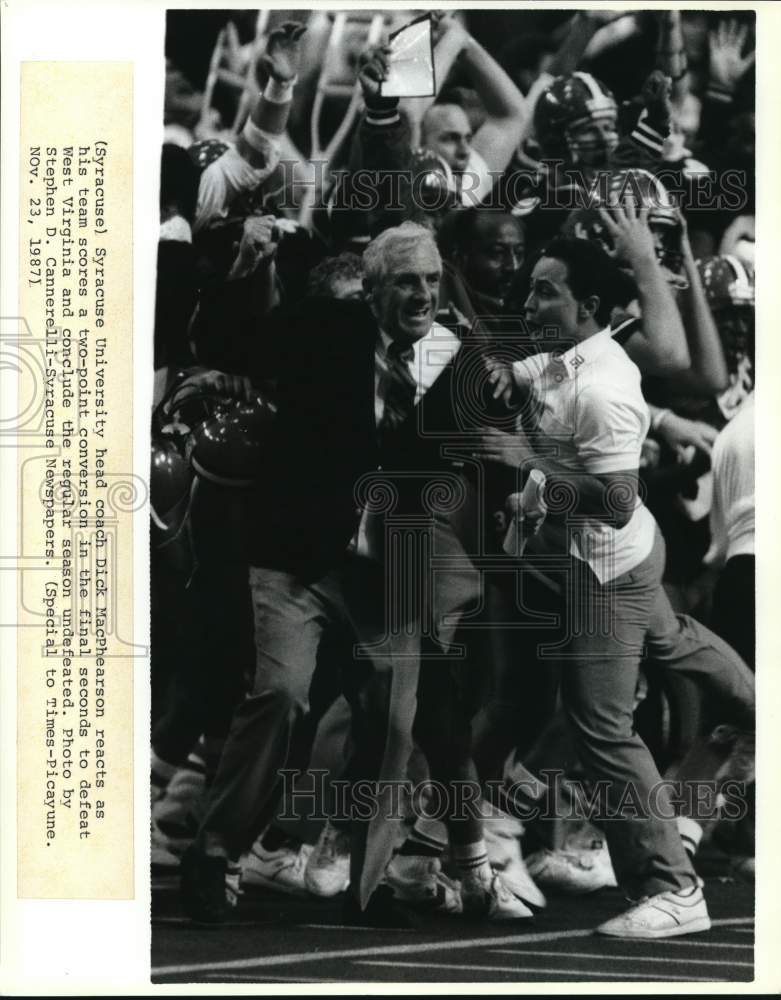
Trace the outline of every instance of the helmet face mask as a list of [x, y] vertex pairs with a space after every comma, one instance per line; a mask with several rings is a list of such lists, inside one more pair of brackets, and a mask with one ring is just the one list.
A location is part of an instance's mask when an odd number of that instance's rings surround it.
[[592, 166], [604, 165], [610, 153], [614, 150], [618, 140], [616, 129], [618, 107], [610, 90], [588, 73], [577, 72], [570, 75], [557, 77], [548, 89], [540, 97], [534, 109], [535, 132], [545, 157], [552, 158], [566, 157], [572, 162]]
[[617, 115], [615, 110], [605, 110], [591, 118], [582, 120], [566, 129], [565, 136], [572, 163], [593, 167], [602, 167], [606, 165], [610, 156], [618, 146]]

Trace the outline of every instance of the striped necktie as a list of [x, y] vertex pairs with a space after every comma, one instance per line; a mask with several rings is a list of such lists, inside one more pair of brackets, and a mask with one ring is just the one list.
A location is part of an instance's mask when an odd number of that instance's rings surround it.
[[417, 384], [411, 370], [410, 365], [414, 358], [414, 351], [411, 346], [393, 341], [388, 345], [386, 363], [384, 405], [383, 415], [378, 428], [381, 440], [402, 424], [413, 410], [415, 403]]

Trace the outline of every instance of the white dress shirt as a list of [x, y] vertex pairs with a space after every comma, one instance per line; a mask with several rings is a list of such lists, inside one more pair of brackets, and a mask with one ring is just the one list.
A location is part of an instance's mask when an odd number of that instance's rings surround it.
[[[650, 424], [649, 412], [641, 391], [639, 370], [613, 338], [609, 327], [560, 354], [544, 353], [516, 363], [514, 367], [518, 376], [530, 382], [537, 400], [538, 452], [574, 472], [600, 475], [638, 469], [641, 448]], [[633, 570], [651, 553], [655, 529], [654, 518], [638, 498], [631, 518], [624, 527], [618, 528], [598, 519], [578, 516], [570, 525], [570, 554], [587, 562], [602, 584]]]
[[[410, 371], [416, 383], [415, 405], [417, 405], [459, 349], [460, 342], [451, 331], [435, 322], [428, 333], [412, 345], [413, 357], [409, 364]], [[375, 418], [378, 428], [383, 418], [388, 384], [387, 350], [392, 338], [380, 330], [375, 353]], [[377, 555], [372, 540], [376, 533], [367, 530], [370, 514], [364, 509], [357, 530], [349, 545], [349, 550], [359, 555], [370, 557]]]

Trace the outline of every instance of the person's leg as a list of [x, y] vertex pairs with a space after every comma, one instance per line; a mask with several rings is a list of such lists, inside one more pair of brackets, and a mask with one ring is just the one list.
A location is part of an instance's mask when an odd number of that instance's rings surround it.
[[677, 672], [695, 679], [705, 693], [729, 715], [727, 721], [746, 727], [753, 728], [755, 716], [755, 685], [752, 671], [734, 649], [712, 631], [689, 615], [675, 614], [662, 586], [657, 591], [649, 622], [646, 638], [645, 666], [648, 671], [658, 669]]
[[336, 614], [338, 600], [332, 580], [328, 578], [308, 587], [289, 574], [280, 571], [252, 567], [250, 577], [255, 623], [256, 663], [255, 675], [250, 693], [235, 711], [199, 835], [199, 844], [206, 850], [225, 849], [230, 855], [238, 855], [248, 848], [273, 814], [280, 785], [279, 771], [289, 763], [295, 724], [308, 710], [310, 688], [321, 634], [330, 617]]
[[568, 601], [572, 611], [570, 632], [562, 652], [562, 695], [565, 712], [575, 731], [583, 767], [591, 780], [603, 783], [608, 814], [604, 828], [618, 883], [634, 898], [692, 887], [697, 879], [678, 835], [669, 790], [663, 786], [651, 755], [634, 729], [633, 710], [642, 648], [651, 610], [660, 584], [664, 554], [658, 541], [650, 557], [637, 568], [603, 587], [586, 564], [574, 559], [568, 582]]

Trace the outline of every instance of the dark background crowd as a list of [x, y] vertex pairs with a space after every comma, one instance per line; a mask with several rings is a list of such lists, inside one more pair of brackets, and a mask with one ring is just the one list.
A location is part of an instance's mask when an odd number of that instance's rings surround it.
[[[414, 222], [433, 235], [443, 264], [435, 319], [461, 340], [474, 336], [507, 366], [534, 353], [525, 322], [535, 261], [556, 237], [585, 239], [600, 247], [617, 263], [607, 324], [639, 371], [651, 421], [640, 459], [640, 492], [666, 541], [665, 591], [680, 620], [710, 627], [754, 671], [754, 266], [754, 14], [750, 11], [648, 11], [470, 10], [431, 15], [437, 95], [397, 100], [381, 94], [390, 59], [387, 38], [421, 11], [168, 11], [166, 41], [165, 141], [161, 161], [152, 466], [153, 846], [160, 864], [176, 866], [198, 823], [197, 792], [216, 770], [234, 710], [247, 689], [256, 656], [248, 575], [254, 522], [276, 517], [257, 500], [267, 487], [266, 441], [274, 432], [280, 359], [269, 344], [305, 301], [362, 301], [372, 272], [371, 241], [394, 227]], [[691, 675], [648, 669], [639, 684], [634, 721], [662, 774], [748, 774], [741, 723]], [[580, 774], [546, 666], [538, 679], [525, 669], [512, 718], [514, 757], [489, 761], [490, 778], [559, 765], [570, 775]], [[351, 638], [335, 630], [323, 636], [309, 704], [315, 753], [328, 760], [327, 709], [348, 683], [327, 665], [350, 660]], [[524, 831], [524, 853], [568, 855], [568, 879], [609, 885], [610, 876], [589, 860], [594, 829]], [[702, 833], [750, 872], [754, 847], [749, 823], [699, 823], [681, 816], [680, 833], [695, 849]], [[646, 227], [670, 294], [655, 295], [635, 264]], [[491, 703], [492, 648], [478, 650], [484, 668], [469, 695], [477, 712]], [[494, 545], [507, 528], [506, 490], [499, 486], [489, 502]], [[312, 840], [308, 831], [264, 834], [258, 857], [282, 852], [288, 836]], [[317, 518], [320, 496], [297, 497], [301, 519]], [[317, 372], [300, 372], [316, 399]], [[307, 493], [307, 469], [295, 469], [295, 483]], [[301, 538], [280, 537], [279, 546], [297, 551]], [[322, 337], [339, 337], [324, 311]], [[619, 207], [616, 224], [605, 220], [604, 207]], [[519, 647], [516, 656], [532, 663], [536, 654]], [[696, 745], [700, 771], [687, 772]]]

